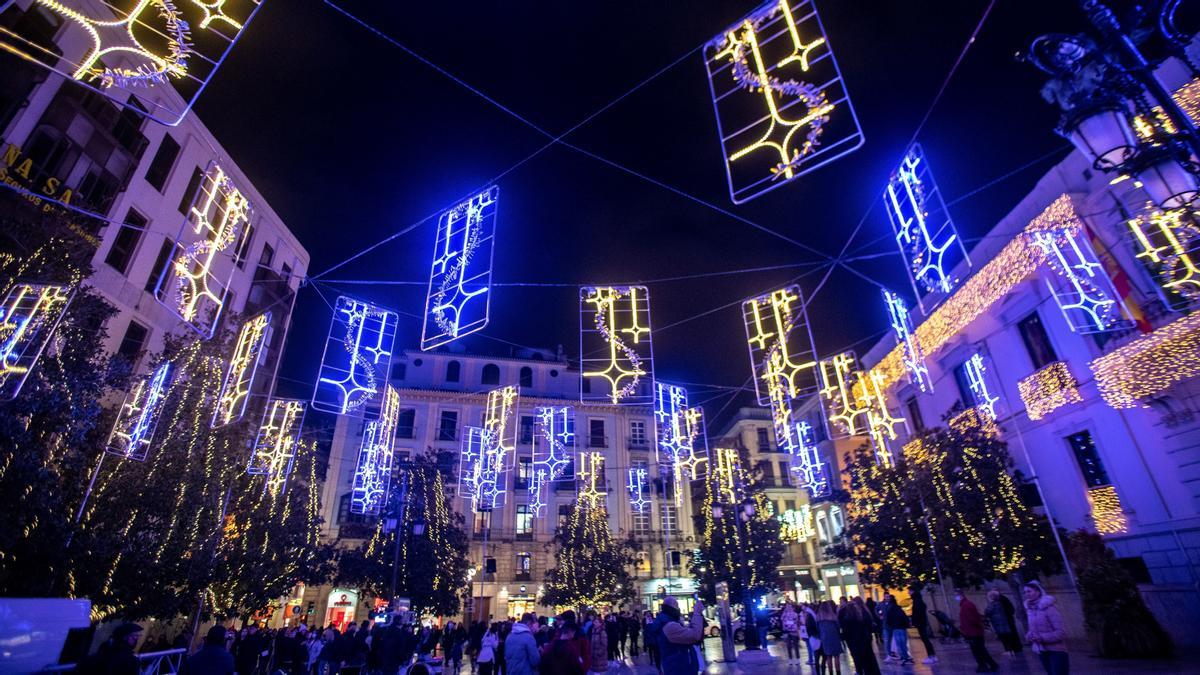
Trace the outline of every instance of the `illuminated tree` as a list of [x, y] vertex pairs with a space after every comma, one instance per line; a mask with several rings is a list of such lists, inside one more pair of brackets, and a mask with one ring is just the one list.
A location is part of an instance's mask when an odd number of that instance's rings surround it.
[[606, 507], [582, 501], [572, 507], [568, 516], [556, 533], [554, 540], [555, 565], [546, 572], [545, 588], [541, 596], [541, 603], [554, 607], [591, 607], [608, 604], [618, 605], [632, 597], [633, 589], [629, 569], [634, 563], [632, 543], [615, 541], [610, 531]]
[[388, 513], [403, 513], [398, 527], [389, 527], [396, 519], [381, 519], [370, 539], [358, 548], [344, 552], [339, 556], [337, 578], [339, 583], [354, 586], [384, 598], [390, 593], [394, 561], [399, 560], [399, 570], [396, 576], [396, 595], [410, 598], [414, 612], [440, 615], [458, 614], [467, 578], [469, 543], [462, 515], [452, 510], [442, 476], [433, 455], [418, 455], [400, 467], [402, 474], [392, 481]]
[[985, 580], [1008, 576], [1014, 579], [1056, 573], [1062, 566], [1047, 520], [1024, 503], [1019, 494], [1020, 478], [1010, 475], [1011, 461], [1005, 444], [987, 424], [958, 424], [962, 417], [952, 420], [949, 428], [933, 430], [906, 445], [900, 462], [888, 469], [877, 465], [873, 454], [862, 448], [847, 459], [851, 480], [846, 543], [830, 547], [831, 555], [857, 559], [865, 581], [891, 588], [937, 582], [937, 563], [947, 579], [962, 585], [976, 585]]

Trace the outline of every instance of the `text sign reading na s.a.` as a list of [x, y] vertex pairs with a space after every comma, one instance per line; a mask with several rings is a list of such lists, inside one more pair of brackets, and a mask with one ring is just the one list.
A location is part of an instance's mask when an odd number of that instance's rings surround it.
[[843, 79], [814, 3], [810, 0], [770, 0], [721, 33], [705, 46], [704, 55], [732, 201], [741, 204], [860, 148], [865, 140]]

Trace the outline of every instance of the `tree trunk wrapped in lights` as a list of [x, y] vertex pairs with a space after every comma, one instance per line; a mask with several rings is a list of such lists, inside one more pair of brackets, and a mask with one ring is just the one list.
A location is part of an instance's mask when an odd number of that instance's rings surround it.
[[877, 465], [872, 454], [861, 449], [848, 459], [851, 487], [846, 534], [848, 543], [830, 547], [831, 555], [856, 558], [865, 581], [891, 588], [938, 582], [937, 564], [949, 582], [971, 585], [1006, 575], [1036, 576], [1058, 572], [1062, 567], [1047, 520], [1030, 509], [1019, 496], [1020, 477], [1010, 475], [1011, 462], [1006, 446], [989, 427], [953, 424], [948, 429], [935, 429], [905, 446], [902, 460], [889, 469]]
[[607, 511], [603, 505], [582, 500], [574, 506], [555, 536], [555, 566], [547, 571], [544, 591], [540, 603], [554, 607], [593, 607], [606, 604], [619, 605], [633, 597], [633, 588], [628, 568], [633, 565], [632, 542], [615, 542], [609, 527]]

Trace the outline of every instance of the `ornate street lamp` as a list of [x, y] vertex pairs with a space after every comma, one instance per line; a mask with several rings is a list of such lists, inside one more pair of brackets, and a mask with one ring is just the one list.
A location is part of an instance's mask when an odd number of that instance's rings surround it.
[[[1080, 5], [1100, 37], [1100, 44], [1084, 35], [1054, 33], [1037, 37], [1021, 58], [1052, 76], [1042, 90], [1043, 97], [1063, 110], [1057, 132], [1069, 140], [1099, 171], [1118, 172], [1136, 177], [1152, 201], [1165, 210], [1190, 205], [1200, 194], [1200, 132], [1153, 73], [1154, 67], [1109, 9], [1097, 0], [1080, 0]], [[1135, 17], [1135, 29], [1153, 15], [1153, 29], [1138, 34], [1156, 33], [1164, 39], [1172, 55], [1181, 57], [1196, 77], [1200, 72], [1186, 55], [1185, 48], [1189, 39], [1174, 26], [1174, 14], [1180, 0], [1154, 0]]]

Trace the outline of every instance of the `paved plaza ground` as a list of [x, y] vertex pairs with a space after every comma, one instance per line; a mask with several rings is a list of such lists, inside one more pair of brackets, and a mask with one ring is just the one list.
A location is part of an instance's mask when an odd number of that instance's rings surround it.
[[[1090, 650], [1084, 645], [1073, 645], [1071, 656], [1071, 674], [1076, 675], [1177, 675], [1200, 675], [1200, 654], [1184, 654], [1166, 661], [1128, 661], [1101, 659], [1090, 655]], [[815, 668], [804, 663], [788, 664], [783, 643], [771, 639], [768, 650], [772, 658], [750, 661], [742, 657], [737, 664], [721, 663], [721, 642], [715, 638], [706, 638], [705, 653], [709, 663], [706, 675], [814, 675]], [[943, 675], [975, 672], [976, 666], [965, 643], [942, 644], [934, 643], [940, 663], [933, 665], [924, 665], [919, 662], [926, 656], [918, 639], [912, 639], [909, 644], [917, 664], [904, 666], [880, 663], [883, 675]], [[994, 641], [988, 645], [989, 651], [1000, 666], [999, 673], [1039, 675], [1044, 672], [1036, 656], [1028, 650], [1018, 657], [1006, 657]], [[619, 670], [630, 675], [652, 675], [655, 671], [643, 654], [632, 665], [627, 658]], [[842, 675], [855, 675], [849, 655], [844, 655], [841, 668]]]

